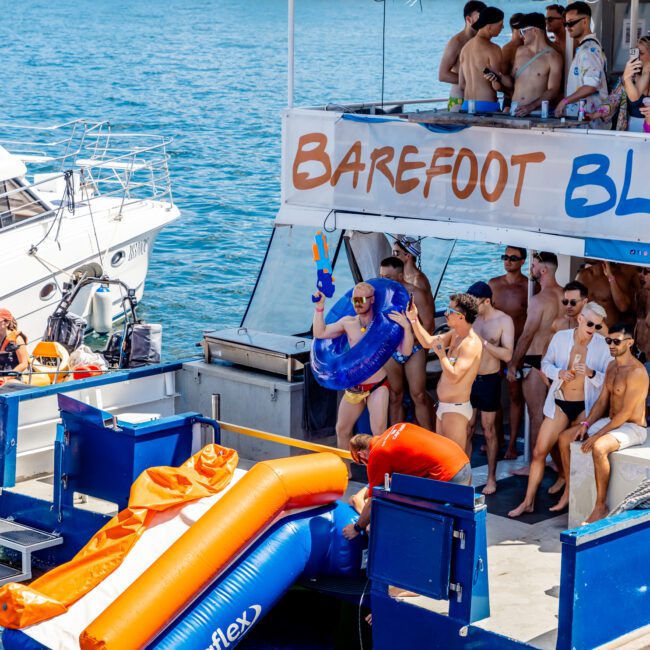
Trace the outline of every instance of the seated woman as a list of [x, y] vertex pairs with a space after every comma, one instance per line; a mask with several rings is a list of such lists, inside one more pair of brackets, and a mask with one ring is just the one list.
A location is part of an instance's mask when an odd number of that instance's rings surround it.
[[611, 121], [618, 109], [618, 115], [615, 126], [615, 130], [640, 132], [644, 130], [644, 115], [642, 109], [644, 105], [644, 101], [650, 94], [650, 34], [640, 38], [637, 45], [639, 52], [639, 58], [629, 60], [626, 65], [622, 76], [615, 86], [607, 101], [602, 104], [597, 111], [588, 116], [590, 120], [601, 119]]
[[22, 372], [28, 368], [29, 362], [29, 356], [26, 347], [27, 341], [27, 337], [18, 330], [17, 323], [15, 319], [9, 310], [2, 308], [0, 310], [0, 382], [3, 382], [7, 372]]

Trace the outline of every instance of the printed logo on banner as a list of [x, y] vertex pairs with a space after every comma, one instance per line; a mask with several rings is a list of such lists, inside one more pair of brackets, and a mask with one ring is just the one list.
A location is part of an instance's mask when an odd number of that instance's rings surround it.
[[[224, 633], [221, 627], [216, 629], [212, 634], [212, 643], [208, 646], [207, 650], [222, 650], [230, 647], [232, 643], [238, 642], [257, 620], [261, 614], [262, 608], [260, 604], [254, 604], [249, 606], [242, 612], [241, 617], [236, 617], [235, 622], [229, 624], [226, 628]], [[252, 610], [252, 618], [249, 619], [250, 610]]]

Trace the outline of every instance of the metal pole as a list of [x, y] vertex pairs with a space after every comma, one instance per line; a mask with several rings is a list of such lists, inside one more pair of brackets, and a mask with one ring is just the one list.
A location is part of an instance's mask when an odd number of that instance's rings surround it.
[[637, 30], [639, 9], [638, 4], [638, 0], [631, 0], [630, 5], [630, 48], [636, 47], [637, 39]]
[[288, 84], [288, 108], [293, 109], [294, 89], [294, 26], [295, 4], [295, 0], [288, 0]]
[[[524, 459], [526, 463], [530, 463], [532, 454], [531, 443], [530, 417], [528, 407], [524, 399]], [[528, 287], [527, 304], [530, 305], [530, 302], [533, 296], [534, 282], [531, 277], [530, 270], [529, 268], [528, 277]], [[532, 258], [533, 250], [529, 249], [527, 253], [527, 258], [529, 261], [529, 265]]]

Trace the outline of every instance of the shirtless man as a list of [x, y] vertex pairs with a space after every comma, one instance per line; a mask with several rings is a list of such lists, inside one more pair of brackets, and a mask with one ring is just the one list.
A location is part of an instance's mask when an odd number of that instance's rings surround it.
[[563, 287], [564, 296], [561, 302], [564, 308], [564, 314], [558, 317], [551, 326], [551, 331], [553, 334], [559, 331], [567, 329], [574, 329], [577, 325], [577, 318], [588, 301], [588, 290], [581, 282], [573, 281], [568, 283]]
[[[522, 274], [521, 270], [526, 260], [527, 253], [525, 248], [508, 246], [501, 256], [506, 274], [491, 279], [488, 283], [493, 293], [493, 305], [510, 316], [513, 320], [515, 335], [514, 342], [516, 344], [523, 330], [526, 318], [528, 299], [528, 279]], [[510, 438], [508, 448], [505, 455], [506, 459], [517, 459], [516, 443], [517, 435], [522, 421], [524, 400], [522, 390], [520, 374], [518, 378], [514, 378], [508, 382], [510, 398]]]
[[588, 288], [589, 300], [597, 302], [603, 306], [607, 313], [607, 324], [611, 325], [625, 319], [621, 316], [631, 308], [636, 285], [636, 268], [632, 266], [619, 264], [596, 260], [586, 259], [584, 265], [578, 272], [575, 279], [581, 282]]
[[[403, 401], [405, 376], [408, 383], [409, 392], [413, 401], [417, 423], [428, 430], [433, 430], [433, 407], [431, 399], [426, 390], [426, 370], [427, 354], [420, 344], [415, 344], [409, 357], [399, 351], [395, 352], [385, 366], [388, 378], [390, 391], [389, 412], [389, 423], [394, 424], [405, 420]], [[404, 280], [404, 264], [398, 257], [388, 257], [381, 262], [380, 277], [390, 279], [400, 283], [414, 299], [423, 326], [428, 333], [434, 331], [435, 315], [431, 306], [430, 293]]]
[[[534, 254], [531, 264], [531, 276], [541, 286], [541, 291], [533, 296], [529, 303], [526, 320], [523, 331], [516, 345], [512, 360], [508, 365], [508, 379], [513, 382], [516, 378], [516, 372], [522, 362], [524, 378], [522, 388], [530, 419], [530, 444], [534, 448], [543, 418], [543, 409], [547, 391], [547, 384], [541, 372], [541, 361], [552, 335], [551, 326], [560, 313], [563, 292], [555, 277], [558, 264], [556, 254], [542, 251]], [[516, 470], [517, 474], [527, 474], [527, 468]]]
[[545, 20], [547, 33], [553, 35], [552, 45], [564, 59], [566, 44], [566, 30], [564, 26], [564, 7], [558, 4], [552, 4], [546, 7], [546, 16]]
[[543, 101], [554, 101], [561, 89], [563, 66], [562, 58], [547, 41], [544, 16], [540, 13], [530, 13], [524, 15], [520, 21], [523, 44], [516, 52], [513, 70], [514, 81], [513, 102], [517, 102], [519, 106], [516, 111], [516, 116], [525, 116], [541, 107]]
[[645, 356], [646, 362], [646, 367], [650, 368], [650, 327], [650, 267], [637, 267], [639, 289], [637, 290], [635, 303], [636, 309], [636, 323], [634, 337], [636, 345]]
[[[509, 24], [511, 31], [511, 40], [506, 43], [502, 48], [502, 66], [505, 73], [512, 76], [514, 63], [515, 54], [518, 48], [524, 43], [519, 30], [520, 26], [519, 22], [524, 14], [520, 13], [515, 13], [510, 17]], [[504, 112], [508, 112], [511, 102], [512, 90], [504, 89], [504, 97], [503, 108]]]
[[[459, 85], [464, 94], [462, 110], [468, 111], [468, 99], [475, 100], [477, 112], [498, 112], [500, 108], [497, 98], [496, 90], [501, 88], [501, 82], [509, 86], [509, 81], [504, 73], [501, 48], [490, 40], [499, 35], [503, 28], [504, 13], [499, 9], [492, 6], [482, 10], [473, 28], [477, 31], [476, 37], [468, 42], [461, 51], [459, 61]], [[483, 72], [488, 68], [490, 72]]]
[[[387, 418], [389, 391], [386, 371], [382, 368], [360, 384], [348, 388], [340, 402], [336, 427], [338, 448], [347, 449], [354, 425], [367, 406], [370, 418], [370, 425], [373, 435], [380, 435], [387, 427]], [[374, 288], [369, 283], [361, 282], [354, 287], [352, 301], [356, 316], [346, 316], [327, 326], [324, 320], [324, 310], [325, 296], [321, 292], [317, 293], [319, 300], [315, 304], [315, 312], [313, 318], [313, 335], [315, 339], [333, 339], [345, 333], [351, 348], [360, 341], [374, 318]], [[404, 338], [399, 348], [403, 354], [408, 355], [412, 352], [413, 337], [411, 329], [404, 314], [393, 312], [388, 316], [404, 328]]]
[[[590, 412], [599, 395], [604, 380], [605, 372], [611, 360], [608, 348], [603, 337], [597, 334], [602, 330], [605, 314], [604, 309], [595, 303], [588, 303], [578, 317], [578, 327], [570, 330], [562, 330], [554, 335], [542, 362], [542, 371], [553, 382], [543, 407], [544, 418], [534, 448], [525, 498], [519, 506], [508, 513], [508, 517], [517, 517], [525, 513], [533, 512], [536, 494], [544, 474], [547, 455], [557, 442], [561, 432], [583, 420]], [[562, 478], [554, 487], [556, 493], [564, 486], [565, 482]]]
[[435, 314], [435, 304], [430, 283], [426, 275], [418, 268], [417, 263], [421, 255], [421, 245], [420, 241], [414, 238], [406, 236], [402, 236], [397, 238], [392, 247], [392, 256], [400, 259], [404, 265], [404, 280], [408, 283], [422, 290], [427, 302], [427, 308], [431, 313]]
[[464, 5], [464, 15], [465, 25], [462, 31], [456, 34], [448, 41], [440, 62], [438, 77], [439, 82], [451, 84], [450, 94], [448, 102], [448, 111], [459, 111], [463, 101], [463, 93], [459, 86], [459, 79], [458, 62], [460, 53], [465, 44], [474, 37], [476, 33], [472, 25], [478, 18], [481, 10], [485, 9], [486, 5], [479, 0], [471, 0]]
[[479, 369], [483, 347], [482, 343], [472, 326], [478, 314], [478, 300], [467, 294], [462, 293], [451, 296], [445, 315], [450, 331], [438, 336], [432, 336], [427, 332], [419, 321], [417, 308], [414, 304], [407, 312], [407, 316], [420, 343], [427, 349], [433, 348], [440, 361], [442, 372], [437, 388], [438, 404], [436, 418], [436, 431], [455, 441], [461, 448], [467, 450], [469, 446], [468, 435], [468, 426], [473, 412], [470, 400], [471, 389]]
[[[617, 323], [611, 327], [605, 340], [614, 359], [607, 369], [602, 390], [590, 413], [583, 422], [563, 432], [560, 437], [560, 450], [569, 478], [570, 444], [575, 440], [584, 440], [581, 449], [583, 453], [592, 452], [596, 484], [596, 501], [593, 511], [584, 523], [591, 523], [607, 516], [608, 510], [606, 503], [607, 490], [610, 476], [609, 454], [614, 451], [643, 443], [646, 439], [646, 400], [648, 393], [649, 380], [645, 368], [631, 353], [634, 340], [631, 327], [625, 323]], [[568, 479], [562, 498], [557, 507], [567, 507], [569, 499], [569, 484]]]
[[476, 282], [466, 292], [478, 300], [478, 316], [473, 325], [474, 330], [481, 340], [483, 348], [478, 374], [473, 384], [470, 399], [473, 409], [473, 415], [470, 424], [470, 441], [475, 427], [478, 414], [480, 412], [481, 426], [486, 442], [488, 466], [488, 479], [482, 494], [493, 494], [496, 490], [496, 472], [498, 448], [496, 429], [496, 416], [501, 407], [501, 384], [502, 380], [501, 363], [511, 361], [514, 345], [514, 325], [511, 317], [502, 311], [495, 309], [492, 303], [493, 294], [488, 284], [484, 282]]

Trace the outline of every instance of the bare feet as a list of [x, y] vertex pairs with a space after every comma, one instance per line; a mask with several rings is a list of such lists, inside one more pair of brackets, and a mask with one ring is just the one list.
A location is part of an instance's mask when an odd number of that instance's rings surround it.
[[510, 474], [516, 476], [528, 476], [529, 474], [529, 465], [526, 465], [526, 466], [516, 469], [510, 471]]
[[486, 495], [490, 495], [496, 492], [497, 485], [495, 480], [493, 479], [488, 479], [488, 480], [483, 490], [482, 489], [482, 494]]
[[404, 589], [399, 587], [393, 586], [389, 586], [388, 593], [390, 597], [395, 598], [412, 597], [416, 597], [420, 595], [418, 594]]
[[565, 483], [565, 479], [561, 477], [558, 477], [554, 484], [548, 488], [548, 494], [555, 494], [559, 492], [564, 488]]
[[518, 454], [516, 450], [516, 449], [511, 448], [509, 446], [504, 455], [504, 459], [509, 460], [514, 460], [518, 458]]
[[524, 501], [516, 508], [510, 511], [508, 514], [509, 517], [514, 518], [518, 517], [525, 513], [532, 513], [534, 510], [534, 504], [528, 504]]
[[581, 525], [586, 525], [600, 520], [607, 517], [609, 510], [605, 505], [595, 505], [594, 509], [590, 515]]
[[568, 494], [563, 494], [559, 502], [555, 505], [549, 508], [549, 511], [556, 512], [560, 512], [564, 510], [568, 507], [569, 502], [569, 498]]

